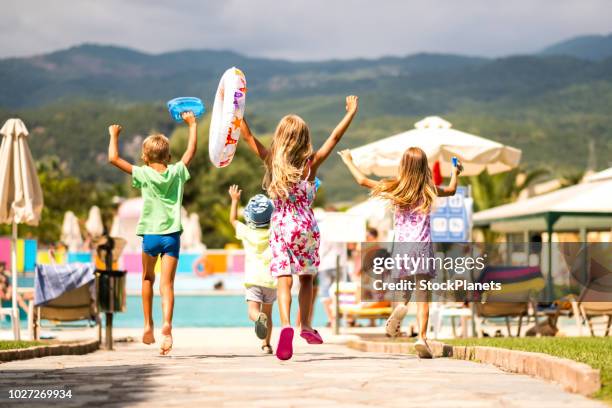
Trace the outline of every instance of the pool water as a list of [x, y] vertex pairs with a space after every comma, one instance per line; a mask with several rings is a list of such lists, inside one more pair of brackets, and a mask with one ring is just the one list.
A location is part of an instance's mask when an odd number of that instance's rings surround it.
[[[175, 304], [173, 320], [173, 327], [240, 327], [249, 326], [253, 324], [247, 317], [247, 305], [243, 295], [199, 295], [195, 296], [185, 295], [175, 296]], [[140, 296], [130, 295], [127, 298], [126, 312], [114, 314], [114, 327], [131, 328], [143, 327], [142, 301]], [[315, 327], [325, 326], [327, 320], [321, 303], [318, 299], [315, 303], [315, 310], [313, 323]], [[153, 309], [155, 325], [159, 328], [162, 323], [161, 300], [160, 296], [155, 296]], [[280, 322], [277, 302], [273, 308], [273, 322], [275, 326], [279, 326]], [[295, 296], [292, 303], [292, 324], [296, 321], [298, 302]], [[10, 329], [10, 321], [8, 317], [0, 320], [0, 329]], [[27, 314], [21, 311], [21, 325], [23, 329], [27, 328]]]
[[[243, 295], [202, 295], [194, 296], [182, 295], [175, 297], [173, 327], [232, 327], [249, 326], [253, 324], [247, 317], [247, 305]], [[141, 327], [143, 323], [142, 305], [141, 296], [127, 296], [127, 312], [115, 314], [114, 321], [115, 327], [123, 327], [128, 328]], [[325, 325], [327, 321], [321, 302], [316, 300], [313, 325], [317, 327]], [[156, 326], [160, 327], [162, 322], [161, 301], [160, 296], [155, 296], [153, 310]], [[280, 325], [278, 306], [275, 302], [273, 310], [273, 322], [276, 327]], [[294, 323], [298, 305], [297, 298], [293, 298], [292, 307], [292, 323]]]
[[[234, 294], [244, 292], [242, 275], [226, 274], [226, 275], [201, 278], [190, 276], [177, 276], [175, 283], [175, 304], [173, 322], [174, 327], [238, 327], [253, 325], [247, 315], [247, 305], [243, 294]], [[142, 303], [140, 295], [141, 285], [141, 276], [137, 274], [128, 274], [126, 281], [127, 294], [127, 312], [115, 313], [114, 322], [115, 327], [134, 328], [143, 326]], [[327, 321], [321, 302], [317, 298], [315, 306], [313, 325], [317, 327], [325, 325]], [[226, 290], [235, 291], [231, 294], [219, 295], [193, 294], [200, 291], [212, 291], [213, 285], [217, 282], [222, 282]], [[153, 311], [156, 326], [161, 326], [162, 320], [160, 296], [155, 296]], [[292, 323], [295, 323], [298, 305], [297, 297], [294, 296], [292, 304]], [[33, 287], [33, 278], [20, 278], [20, 287]], [[277, 302], [273, 308], [273, 322], [276, 326], [280, 325]], [[9, 318], [0, 319], [0, 329], [10, 329], [10, 322]], [[21, 310], [21, 324], [22, 328], [27, 328], [27, 314]], [[159, 278], [155, 283], [154, 291], [159, 294]], [[6, 306], [10, 307], [10, 303], [6, 302]]]

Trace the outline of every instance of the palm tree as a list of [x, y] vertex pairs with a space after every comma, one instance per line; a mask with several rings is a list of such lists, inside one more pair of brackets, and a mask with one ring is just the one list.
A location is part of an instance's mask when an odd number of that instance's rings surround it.
[[576, 170], [578, 171], [564, 173], [560, 178], [560, 182], [562, 187], [568, 187], [577, 184], [581, 182], [585, 175], [585, 171], [580, 170]]
[[467, 178], [467, 184], [471, 185], [472, 195], [474, 202], [474, 210], [479, 211], [508, 203], [516, 200], [521, 191], [527, 188], [543, 176], [549, 174], [549, 170], [543, 169], [526, 170], [517, 168], [507, 172], [493, 175], [484, 172], [477, 176], [472, 176]]

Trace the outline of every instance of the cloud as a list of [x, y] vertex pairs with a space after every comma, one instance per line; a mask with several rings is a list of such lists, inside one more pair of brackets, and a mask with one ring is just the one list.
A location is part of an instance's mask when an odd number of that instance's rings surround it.
[[422, 51], [494, 56], [533, 52], [559, 40], [586, 33], [606, 33], [612, 30], [608, 17], [612, 14], [612, 2], [605, 0], [515, 0], [511, 2], [484, 0], [439, 0], [423, 1], [387, 0], [297, 0], [281, 2], [276, 0], [235, 0], [213, 1], [182, 0], [166, 1], [126, 0], [53, 0], [9, 0], [3, 7], [3, 20], [12, 24], [0, 26], [0, 57], [38, 54], [86, 42], [127, 46], [153, 53], [189, 48], [196, 49], [230, 49], [250, 55], [301, 60], [402, 55]]

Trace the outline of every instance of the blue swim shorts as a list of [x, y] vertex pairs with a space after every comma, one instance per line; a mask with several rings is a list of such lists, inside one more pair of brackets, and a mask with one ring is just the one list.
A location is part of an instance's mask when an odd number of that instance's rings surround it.
[[155, 234], [147, 234], [143, 235], [143, 244], [142, 242], [143, 252], [152, 257], [167, 255], [177, 258], [179, 257], [180, 247], [180, 239], [181, 231], [173, 233], [161, 235]]

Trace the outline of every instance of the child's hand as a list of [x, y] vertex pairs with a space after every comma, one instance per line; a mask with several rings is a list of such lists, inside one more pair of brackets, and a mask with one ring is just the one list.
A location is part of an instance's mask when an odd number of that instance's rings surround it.
[[233, 202], [234, 201], [239, 201], [240, 199], [242, 190], [239, 189], [238, 185], [233, 185], [229, 188], [228, 192]]
[[118, 137], [121, 131], [122, 131], [122, 127], [121, 126], [117, 124], [112, 124], [114, 125], [109, 126], [108, 130], [111, 137]]
[[455, 167], [453, 167], [453, 171], [457, 176], [460, 175], [463, 170], [463, 168], [462, 164], [458, 159], [457, 162], [457, 166]]
[[352, 155], [349, 149], [346, 149], [339, 152], [338, 153], [341, 157], [344, 163], [352, 163], [353, 161]]
[[181, 115], [182, 119], [190, 126], [192, 126], [196, 124], [196, 118], [193, 112], [191, 111], [184, 111], [186, 112], [182, 112]]
[[358, 97], [353, 95], [351, 95], [346, 97], [346, 109], [347, 113], [355, 114], [357, 112], [358, 108]]

